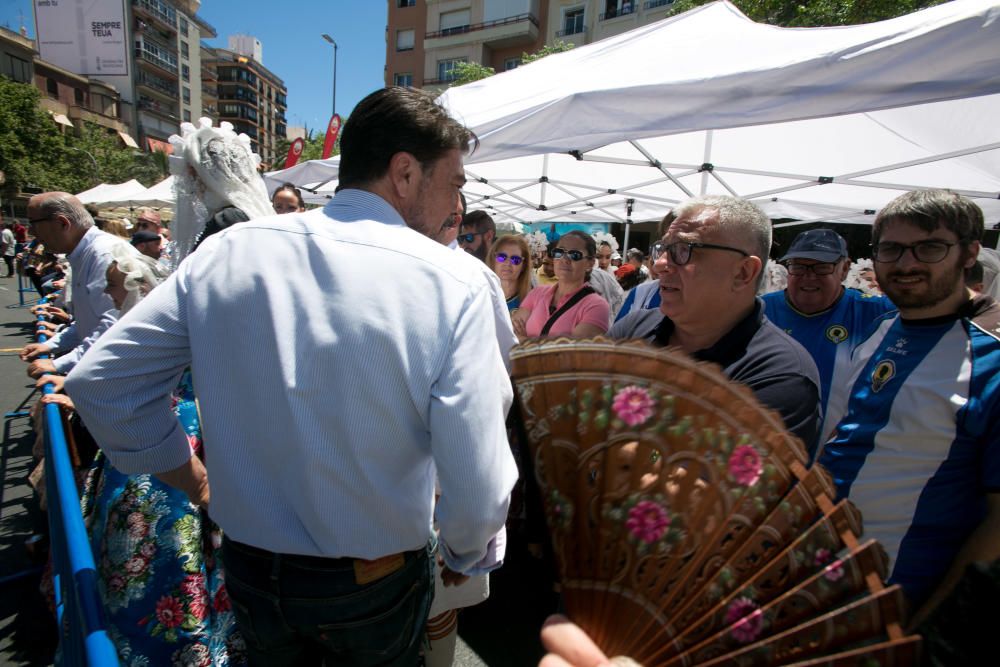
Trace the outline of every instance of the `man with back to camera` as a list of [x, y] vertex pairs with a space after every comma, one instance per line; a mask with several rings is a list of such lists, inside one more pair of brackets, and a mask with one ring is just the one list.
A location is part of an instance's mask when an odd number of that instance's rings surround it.
[[[339, 192], [323, 209], [250, 220], [209, 237], [172, 275], [131, 311], [67, 379], [67, 390], [81, 413], [99, 423], [94, 434], [115, 466], [124, 472], [155, 472], [205, 506], [223, 530], [227, 586], [252, 664], [375, 664], [415, 665], [430, 604], [433, 548], [431, 526], [435, 471], [442, 491], [436, 510], [446, 580], [455, 583], [487, 561], [491, 540], [503, 525], [516, 470], [506, 439], [504, 420], [512, 395], [495, 339], [489, 287], [483, 273], [431, 239], [450, 212], [465, 180], [462, 160], [472, 136], [424, 92], [393, 86], [362, 99], [342, 130]], [[206, 455], [204, 466], [192, 453], [166, 398], [188, 364], [198, 387]], [[374, 288], [380, 297], [361, 308], [351, 295]], [[337, 378], [347, 377], [351, 387], [339, 392]], [[371, 266], [392, 266], [393, 271], [371, 272]], [[277, 263], [286, 268], [279, 275], [267, 270]]]
[[880, 287], [900, 311], [885, 315], [871, 335], [854, 349], [855, 364], [846, 407], [830, 399], [831, 420], [844, 415], [818, 459], [832, 474], [840, 497], [847, 497], [862, 512], [866, 536], [879, 540], [890, 556], [890, 583], [900, 583], [913, 606], [915, 626], [949, 593], [972, 561], [992, 561], [1000, 557], [1000, 307], [992, 298], [974, 295], [965, 285], [965, 271], [976, 262], [983, 230], [983, 212], [971, 201], [946, 190], [911, 192], [896, 198], [878, 213], [872, 231], [875, 268]]
[[788, 430], [800, 438], [812, 456], [816, 445], [821, 421], [819, 377], [815, 365], [807, 351], [764, 317], [763, 304], [755, 295], [771, 244], [771, 223], [765, 214], [751, 203], [729, 196], [710, 196], [684, 201], [673, 210], [675, 218], [668, 224], [662, 241], [654, 246], [661, 299], [660, 308], [637, 310], [614, 324], [608, 335], [612, 338], [640, 338], [660, 347], [677, 347], [697, 360], [717, 363], [731, 380], [747, 385], [762, 404], [780, 413]]
[[[867, 334], [874, 321], [896, 307], [885, 297], [873, 297], [842, 286], [851, 264], [846, 241], [831, 229], [816, 229], [803, 232], [795, 237], [787, 253], [779, 260], [788, 270], [788, 287], [784, 290], [762, 295], [767, 318], [801, 344], [810, 354], [816, 363], [820, 376], [822, 396], [821, 404], [825, 415], [830, 392], [846, 391], [846, 375], [850, 372], [852, 350]], [[820, 437], [826, 437], [836, 423], [825, 420]]]

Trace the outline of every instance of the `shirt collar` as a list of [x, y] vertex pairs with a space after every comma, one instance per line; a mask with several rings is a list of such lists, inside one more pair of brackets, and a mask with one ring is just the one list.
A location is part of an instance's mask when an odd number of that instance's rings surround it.
[[[716, 363], [725, 368], [742, 357], [751, 340], [763, 323], [763, 301], [759, 298], [755, 298], [754, 309], [713, 345], [708, 348], [696, 351], [691, 356], [700, 361], [708, 361]], [[667, 346], [674, 329], [674, 324], [668, 317], [664, 317], [661, 322], [654, 331], [654, 344], [663, 347]]]
[[406, 226], [405, 222], [398, 211], [384, 199], [378, 195], [369, 191], [357, 189], [348, 188], [338, 191], [333, 198], [324, 208], [324, 213], [338, 221], [345, 222], [353, 222], [365, 220], [375, 220], [386, 224]]
[[73, 262], [80, 258], [80, 257], [94, 242], [98, 235], [104, 233], [95, 226], [91, 226], [72, 251], [67, 255], [67, 259]]

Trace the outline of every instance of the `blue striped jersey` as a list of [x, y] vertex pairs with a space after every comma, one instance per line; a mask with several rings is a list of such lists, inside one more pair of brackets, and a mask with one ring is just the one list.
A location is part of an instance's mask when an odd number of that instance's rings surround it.
[[[851, 350], [868, 336], [874, 322], [885, 313], [894, 310], [895, 306], [885, 297], [873, 297], [852, 289], [846, 289], [836, 303], [824, 311], [808, 315], [800, 312], [790, 304], [784, 290], [762, 295], [767, 318], [801, 344], [815, 361], [820, 374], [821, 392], [821, 406], [825, 416], [831, 392], [844, 391], [851, 368]], [[835, 423], [825, 418], [821, 433], [823, 437], [828, 436]]]
[[900, 583], [915, 605], [922, 603], [942, 579], [964, 542], [986, 515], [987, 494], [1000, 492], [1000, 305], [985, 296], [969, 301], [958, 315], [930, 320], [906, 321], [894, 314], [887, 314], [854, 353], [855, 370], [845, 414], [818, 458], [834, 477], [839, 496], [849, 498], [862, 512], [866, 536], [878, 539], [890, 554], [891, 583]]

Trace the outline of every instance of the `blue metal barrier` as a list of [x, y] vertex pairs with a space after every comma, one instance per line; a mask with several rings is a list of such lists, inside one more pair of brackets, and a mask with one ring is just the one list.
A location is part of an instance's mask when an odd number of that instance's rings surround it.
[[[79, 495], [69, 454], [59, 405], [49, 404], [44, 406], [45, 470], [56, 611], [60, 637], [60, 664], [94, 667], [117, 666], [119, 662], [116, 650], [107, 633], [102, 604], [97, 588], [98, 578], [90, 545], [81, 514]], [[49, 382], [41, 389], [44, 395], [55, 393]], [[38, 342], [46, 342], [46, 335], [38, 333]], [[38, 315], [38, 322], [45, 317]]]

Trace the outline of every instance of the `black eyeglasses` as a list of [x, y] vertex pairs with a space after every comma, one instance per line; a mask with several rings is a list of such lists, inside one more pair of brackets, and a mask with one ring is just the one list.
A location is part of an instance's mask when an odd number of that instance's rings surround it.
[[470, 243], [474, 240], [476, 236], [481, 236], [486, 232], [478, 232], [474, 233], [459, 234], [457, 238], [458, 242], [463, 243]]
[[578, 262], [588, 256], [584, 254], [584, 252], [576, 250], [569, 250], [558, 247], [548, 251], [548, 255], [553, 259], [558, 259], [567, 258], [574, 262]]
[[881, 242], [873, 246], [873, 257], [875, 261], [882, 263], [889, 263], [899, 261], [907, 250], [911, 251], [916, 261], [924, 263], [936, 263], [941, 261], [947, 256], [951, 247], [958, 244], [941, 241], [927, 240], [908, 245], [892, 242]]
[[785, 265], [789, 275], [798, 276], [803, 276], [810, 272], [818, 276], [823, 276], [832, 274], [837, 267], [837, 263], [819, 263], [810, 265], [799, 263], [790, 262]]
[[686, 265], [690, 260], [694, 248], [725, 250], [738, 253], [748, 258], [750, 254], [740, 249], [732, 247], [707, 243], [677, 241], [669, 244], [658, 243], [653, 246], [652, 251], [652, 256], [655, 261], [665, 253], [669, 254], [670, 259], [672, 263], [678, 266]]
[[496, 261], [503, 263], [509, 259], [511, 265], [516, 266], [520, 265], [523, 261], [523, 257], [516, 255], [509, 255], [505, 253], [497, 253], [495, 257]]

